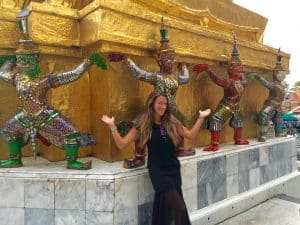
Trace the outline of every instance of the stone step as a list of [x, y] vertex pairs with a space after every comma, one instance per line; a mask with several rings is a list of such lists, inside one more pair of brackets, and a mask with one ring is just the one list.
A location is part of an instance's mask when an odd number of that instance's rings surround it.
[[242, 213], [223, 222], [217, 225], [300, 225], [300, 198], [297, 198], [285, 195], [279, 195], [252, 208], [243, 213]]

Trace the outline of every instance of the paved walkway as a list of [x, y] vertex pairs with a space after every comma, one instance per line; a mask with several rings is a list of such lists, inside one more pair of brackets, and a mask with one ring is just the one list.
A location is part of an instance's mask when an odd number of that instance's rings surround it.
[[288, 197], [290, 196], [282, 195], [271, 199], [257, 206], [252, 208], [245, 212], [229, 219], [217, 225], [300, 225], [300, 198]]

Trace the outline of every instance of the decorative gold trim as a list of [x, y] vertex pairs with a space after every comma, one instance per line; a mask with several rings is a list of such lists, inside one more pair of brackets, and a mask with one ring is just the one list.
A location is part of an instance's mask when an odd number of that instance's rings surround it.
[[79, 10], [66, 7], [62, 7], [54, 6], [50, 4], [43, 4], [35, 2], [31, 2], [28, 6], [28, 10], [31, 12], [37, 12], [41, 13], [54, 15], [63, 17], [64, 18], [68, 18], [77, 20], [79, 18], [78, 15], [78, 11]]
[[179, 18], [192, 23], [211, 30], [215, 30], [219, 32], [222, 31], [228, 33], [235, 31], [240, 38], [242, 36], [246, 38], [250, 38], [256, 40], [256, 42], [260, 42], [264, 31], [257, 27], [243, 26], [230, 23], [223, 20], [215, 16], [211, 13], [209, 9], [200, 10], [198, 9], [192, 9], [181, 4], [173, 1], [167, 0], [154, 0], [150, 1], [140, 0], [132, 0], [132, 1], [143, 5], [151, 10], [158, 12], [163, 15], [167, 15], [174, 18]]

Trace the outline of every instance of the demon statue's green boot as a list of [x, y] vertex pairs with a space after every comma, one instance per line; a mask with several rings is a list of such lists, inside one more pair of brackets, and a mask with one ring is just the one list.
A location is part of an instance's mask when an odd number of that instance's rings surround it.
[[21, 154], [22, 142], [17, 140], [13, 141], [9, 141], [7, 145], [9, 153], [9, 159], [0, 162], [0, 168], [11, 168], [20, 167], [23, 165], [21, 159]]
[[75, 133], [66, 137], [64, 146], [67, 162], [67, 167], [68, 169], [83, 170], [87, 170], [91, 169], [91, 164], [92, 164], [91, 160], [85, 163], [84, 163], [77, 161], [78, 155], [78, 150], [80, 146], [80, 143], [78, 139], [79, 139], [80, 135], [79, 133]]

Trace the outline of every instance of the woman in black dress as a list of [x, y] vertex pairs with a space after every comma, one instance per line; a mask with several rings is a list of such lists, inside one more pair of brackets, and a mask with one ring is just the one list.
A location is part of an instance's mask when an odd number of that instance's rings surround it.
[[113, 137], [118, 148], [122, 149], [130, 143], [138, 138], [143, 146], [147, 145], [148, 149], [148, 168], [150, 177], [155, 193], [152, 218], [152, 225], [170, 225], [172, 221], [175, 221], [175, 225], [191, 225], [183, 197], [181, 187], [181, 182], [180, 163], [176, 156], [175, 148], [179, 141], [179, 136], [191, 139], [195, 138], [205, 117], [210, 114], [210, 108], [203, 111], [199, 111], [199, 116], [191, 130], [187, 129], [170, 114], [170, 109], [167, 96], [163, 93], [155, 91], [149, 95], [147, 102], [147, 107], [140, 120], [137, 126], [132, 128], [125, 137], [121, 137], [117, 130], [113, 117], [108, 117], [107, 115], [103, 115], [102, 119], [111, 129]]

